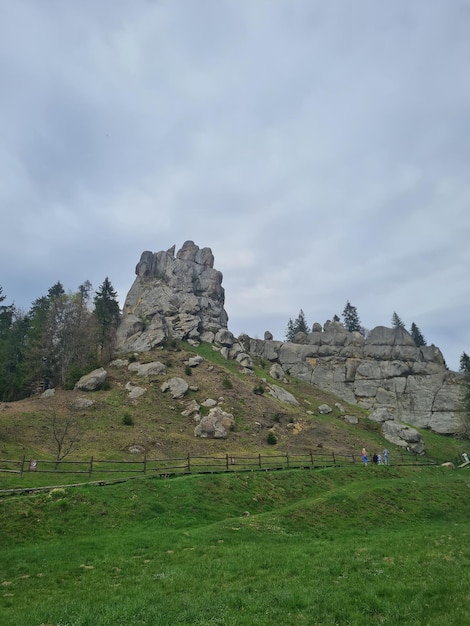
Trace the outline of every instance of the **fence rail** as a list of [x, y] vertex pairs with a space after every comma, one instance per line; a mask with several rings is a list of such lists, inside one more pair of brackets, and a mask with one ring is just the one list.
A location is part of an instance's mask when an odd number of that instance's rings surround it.
[[[20, 460], [0, 459], [0, 472], [16, 474], [22, 476], [26, 473], [33, 472], [63, 474], [87, 474], [90, 478], [95, 474], [151, 474], [165, 476], [179, 474], [254, 471], [264, 471], [294, 468], [307, 469], [362, 464], [362, 458], [356, 454], [339, 454], [332, 452], [310, 452], [302, 454], [287, 453], [272, 455], [259, 454], [251, 456], [243, 455], [193, 456], [189, 454], [184, 457], [157, 459], [145, 457], [141, 460], [116, 460], [91, 458], [86, 460], [68, 460], [28, 459], [24, 457]], [[399, 452], [392, 460], [394, 465], [435, 465], [436, 461], [407, 452]]]

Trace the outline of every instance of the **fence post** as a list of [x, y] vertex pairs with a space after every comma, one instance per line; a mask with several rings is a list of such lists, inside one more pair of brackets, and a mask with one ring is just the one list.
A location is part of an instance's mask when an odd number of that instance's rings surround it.
[[146, 474], [147, 464], [147, 459], [146, 455], [144, 455], [143, 466], [143, 471], [144, 475]]
[[21, 478], [23, 475], [25, 460], [25, 456], [23, 455], [20, 465], [20, 467], [19, 474]]
[[286, 466], [289, 467], [289, 454], [286, 450]]
[[356, 461], [355, 460], [355, 456], [356, 455], [352, 454], [352, 461], [354, 465]]
[[263, 467], [262, 466], [261, 458], [261, 454], [259, 452], [258, 456], [258, 460], [259, 468]]
[[336, 461], [334, 452], [332, 452], [333, 463], [336, 467]]
[[90, 460], [89, 466], [89, 470], [88, 472], [90, 478], [92, 476], [93, 466], [93, 455]]
[[312, 450], [310, 450], [310, 456], [311, 464], [313, 467], [313, 462], [314, 462]]
[[226, 469], [228, 472], [229, 464], [229, 459], [228, 461], [229, 457], [227, 452], [226, 457]]
[[189, 473], [191, 471], [190, 462], [190, 455], [188, 452], [187, 457], [187, 469]]

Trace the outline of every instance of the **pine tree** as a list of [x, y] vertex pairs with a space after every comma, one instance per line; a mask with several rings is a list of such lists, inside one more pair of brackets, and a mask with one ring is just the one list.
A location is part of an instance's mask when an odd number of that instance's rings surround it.
[[464, 379], [462, 393], [462, 409], [463, 407], [461, 426], [461, 435], [466, 438], [470, 438], [470, 356], [465, 352], [463, 352], [460, 359], [460, 370], [464, 375]]
[[285, 334], [285, 337], [287, 341], [292, 341], [295, 334], [294, 326], [294, 322], [291, 317], [290, 319], [289, 317]]
[[295, 323], [296, 328], [296, 332], [302, 332], [306, 334], [308, 334], [310, 331], [309, 327], [306, 320], [305, 315], [302, 309], [301, 309]]
[[470, 374], [470, 356], [465, 352], [463, 352], [460, 358], [460, 369], [459, 371], [464, 373], [466, 374]]
[[405, 329], [405, 325], [403, 321], [400, 317], [395, 311], [392, 316], [392, 321], [391, 319], [392, 324], [392, 328], [396, 328], [394, 329], [401, 328]]
[[107, 276], [102, 284], [96, 292], [94, 299], [94, 314], [97, 322], [98, 334], [98, 342], [102, 358], [105, 360], [111, 357], [114, 345], [115, 334], [120, 318], [120, 313], [119, 304], [117, 300], [117, 293], [114, 289], [108, 277]]
[[364, 330], [361, 324], [357, 311], [356, 307], [350, 304], [349, 299], [345, 306], [342, 314], [343, 318], [343, 322], [346, 329], [350, 332], [357, 331], [364, 335]]
[[417, 347], [419, 347], [427, 345], [425, 339], [417, 325], [413, 322], [411, 326], [410, 333]]
[[285, 336], [287, 341], [292, 341], [295, 335], [300, 332], [307, 334], [310, 332], [303, 310], [301, 309], [298, 316], [294, 322], [290, 317], [288, 322]]

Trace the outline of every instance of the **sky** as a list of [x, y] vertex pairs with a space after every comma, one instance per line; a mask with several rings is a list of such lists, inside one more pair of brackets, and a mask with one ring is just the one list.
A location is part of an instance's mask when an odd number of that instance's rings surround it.
[[88, 279], [96, 289], [109, 276], [122, 306], [135, 277], [135, 267], [143, 251], [178, 250], [187, 239], [213, 251], [216, 269], [222, 272], [230, 331], [261, 338], [268, 329], [279, 340], [284, 339], [288, 320], [303, 311], [309, 326], [341, 315], [347, 300], [354, 306], [364, 327], [389, 326], [395, 311], [409, 328], [414, 321], [428, 342], [440, 348], [449, 367], [457, 371], [462, 351], [470, 352], [470, 72], [470, 0], [331, 0], [0, 0], [0, 282], [6, 301], [26, 311], [58, 281], [71, 293]]

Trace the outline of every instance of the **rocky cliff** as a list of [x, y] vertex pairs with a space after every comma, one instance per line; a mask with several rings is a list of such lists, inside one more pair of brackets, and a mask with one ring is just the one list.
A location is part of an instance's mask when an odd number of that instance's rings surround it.
[[447, 370], [442, 354], [436, 346], [417, 347], [408, 331], [377, 326], [365, 337], [356, 332], [348, 332], [341, 323], [328, 321], [324, 325], [314, 324], [311, 334], [298, 333], [292, 342], [275, 341], [268, 331], [264, 340], [254, 339], [245, 335], [236, 340], [227, 328], [228, 318], [224, 308], [225, 294], [222, 285], [222, 273], [214, 269], [214, 256], [209, 248], [200, 248], [191, 241], [186, 241], [175, 256], [175, 248], [155, 253], [144, 251], [136, 268], [136, 278], [127, 296], [117, 337], [117, 353], [149, 351], [172, 338], [217, 344], [225, 358], [234, 358], [245, 368], [252, 366], [250, 355], [257, 355], [279, 366], [284, 372], [334, 393], [344, 400], [371, 409], [388, 409], [375, 414], [384, 416], [379, 421], [395, 420], [444, 434], [458, 433], [462, 423], [460, 409], [461, 375]]
[[[417, 347], [409, 333], [401, 328], [394, 329], [378, 326], [365, 337], [356, 332], [349, 333], [341, 323], [327, 321], [325, 325], [315, 324], [312, 333], [296, 335], [294, 342], [287, 342], [242, 338], [245, 349], [250, 353], [280, 364], [283, 369], [296, 377], [334, 393], [346, 401], [371, 409], [385, 407], [394, 419], [443, 434], [457, 433], [461, 427], [460, 400], [462, 375], [447, 370], [441, 351], [435, 346]], [[389, 418], [386, 413], [382, 413], [384, 421]]]
[[186, 241], [175, 257], [175, 246], [166, 251], [154, 253], [147, 251], [143, 252], [135, 271], [137, 276], [125, 300], [122, 319], [117, 336], [117, 353], [146, 351], [160, 345], [170, 338], [198, 341], [213, 342], [215, 334], [219, 329], [227, 327], [228, 317], [224, 308], [225, 294], [222, 285], [222, 273], [214, 269], [214, 256], [209, 248], [200, 248], [191, 241]]

